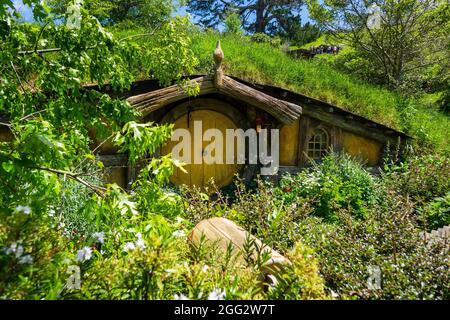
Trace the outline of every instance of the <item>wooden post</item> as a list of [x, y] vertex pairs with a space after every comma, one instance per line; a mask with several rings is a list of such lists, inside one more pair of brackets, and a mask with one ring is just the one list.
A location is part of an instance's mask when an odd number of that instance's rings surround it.
[[216, 47], [216, 48], [213, 54], [213, 58], [215, 63], [214, 78], [214, 84], [216, 88], [218, 88], [222, 86], [223, 82], [223, 76], [222, 63], [224, 58], [224, 54], [221, 48], [220, 41], [218, 41]]

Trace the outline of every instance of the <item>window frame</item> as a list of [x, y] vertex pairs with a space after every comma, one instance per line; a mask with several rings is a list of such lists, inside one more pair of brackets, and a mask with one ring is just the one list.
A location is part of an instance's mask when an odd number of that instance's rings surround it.
[[[318, 127], [313, 129], [307, 141], [306, 150], [306, 154], [309, 159], [316, 161], [321, 161], [324, 156], [328, 153], [331, 143], [331, 138], [329, 133], [324, 127]], [[315, 139], [320, 136], [319, 140]], [[325, 137], [325, 142], [323, 138], [323, 137]], [[317, 148], [317, 144], [320, 146]]]

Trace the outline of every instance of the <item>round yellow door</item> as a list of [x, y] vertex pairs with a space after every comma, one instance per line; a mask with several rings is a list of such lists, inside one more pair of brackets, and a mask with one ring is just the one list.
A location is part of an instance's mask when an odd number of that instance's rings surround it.
[[[239, 170], [241, 166], [236, 164], [226, 164], [226, 129], [238, 129], [230, 118], [218, 112], [210, 110], [196, 110], [182, 116], [174, 122], [174, 130], [179, 129], [186, 129], [190, 134], [191, 153], [190, 162], [184, 165], [185, 172], [178, 168], [174, 168], [174, 172], [171, 178], [171, 182], [178, 185], [196, 186], [202, 188], [212, 181], [220, 188], [227, 185], [233, 181], [234, 176]], [[220, 131], [223, 137], [222, 150], [222, 157], [220, 157], [220, 152], [216, 155], [212, 154], [216, 159], [223, 158], [215, 163], [209, 164], [205, 163], [204, 157], [211, 148], [218, 150], [219, 142], [216, 146], [216, 139], [212, 138], [208, 141], [203, 141], [204, 133], [209, 129], [216, 129]], [[167, 154], [172, 153], [173, 148], [185, 138], [184, 136], [180, 141], [169, 141], [162, 147], [162, 154]], [[195, 132], [194, 127], [201, 122], [201, 131]], [[195, 158], [201, 159], [201, 163], [194, 163]], [[234, 151], [236, 156], [236, 145]]]

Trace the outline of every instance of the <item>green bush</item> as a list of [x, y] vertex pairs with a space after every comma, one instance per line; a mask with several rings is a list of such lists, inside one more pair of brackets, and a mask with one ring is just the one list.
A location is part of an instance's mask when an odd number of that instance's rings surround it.
[[305, 300], [328, 299], [325, 290], [324, 281], [319, 274], [318, 261], [314, 256], [314, 252], [308, 247], [301, 243], [297, 243], [291, 251], [287, 255], [291, 263], [281, 267], [279, 271], [274, 284], [269, 287], [268, 296], [269, 299], [284, 299], [291, 300], [300, 299]]
[[[391, 193], [383, 205], [376, 205], [371, 209], [367, 219], [363, 220], [355, 220], [347, 210], [341, 209], [338, 214], [344, 223], [330, 225], [324, 224], [319, 218], [310, 218], [299, 222], [299, 232], [304, 241], [315, 250], [320, 264], [320, 272], [324, 278], [328, 289], [341, 299], [449, 299], [450, 293], [447, 248], [442, 243], [426, 244], [419, 234], [417, 227], [415, 216], [412, 212], [411, 203], [406, 199]], [[380, 282], [375, 286], [371, 286], [367, 283], [372, 276], [374, 268], [380, 271]]]
[[450, 189], [450, 158], [437, 154], [427, 154], [425, 155], [413, 155], [409, 157], [403, 162], [398, 165], [390, 166], [385, 166], [385, 171], [382, 177], [384, 183], [386, 187], [395, 190], [403, 195], [412, 197], [415, 201], [422, 202], [428, 202], [436, 197], [445, 195]]
[[311, 169], [303, 171], [294, 176], [290, 175], [284, 176], [280, 183], [281, 187], [276, 190], [276, 195], [286, 204], [290, 204], [306, 202], [310, 203], [313, 209], [313, 214], [323, 218], [328, 221], [337, 221], [339, 217], [335, 214], [339, 208], [348, 208], [354, 217], [358, 218], [362, 218], [366, 217], [367, 207], [372, 205], [377, 201], [378, 197], [374, 178], [365, 170], [362, 165], [344, 154], [340, 155], [332, 153], [324, 158], [322, 163], [314, 165]]
[[427, 231], [434, 230], [440, 228], [444, 226], [450, 225], [450, 191], [445, 196], [436, 198], [430, 202], [425, 205], [420, 211], [422, 216], [425, 220]]
[[251, 40], [254, 42], [259, 43], [265, 43], [271, 45], [272, 47], [279, 48], [281, 45], [281, 39], [277, 37], [272, 37], [264, 33], [256, 33], [251, 36]]
[[385, 170], [380, 179], [380, 188], [394, 191], [399, 194], [410, 199], [416, 203], [414, 211], [422, 227], [428, 230], [430, 230], [444, 226], [450, 223], [450, 214], [448, 208], [448, 194], [450, 190], [450, 162], [449, 158], [438, 154], [427, 154], [423, 155], [412, 155], [406, 158], [401, 164], [385, 166]]

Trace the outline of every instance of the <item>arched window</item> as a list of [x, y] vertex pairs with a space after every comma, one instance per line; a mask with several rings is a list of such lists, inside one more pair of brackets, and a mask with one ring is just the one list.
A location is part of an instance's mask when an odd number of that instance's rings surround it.
[[307, 154], [308, 152], [308, 157], [314, 160], [319, 160], [324, 156], [325, 156], [328, 150], [329, 146], [329, 136], [327, 132], [323, 129], [321, 128], [319, 129], [315, 129], [308, 143]]

